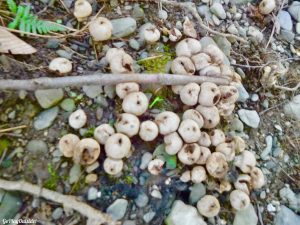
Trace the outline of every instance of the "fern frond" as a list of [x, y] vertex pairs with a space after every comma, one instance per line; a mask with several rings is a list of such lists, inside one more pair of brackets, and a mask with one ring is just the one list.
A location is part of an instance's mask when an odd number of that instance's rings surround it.
[[13, 13], [15, 14], [16, 13], [18, 8], [16, 2], [13, 0], [7, 0], [8, 9]]

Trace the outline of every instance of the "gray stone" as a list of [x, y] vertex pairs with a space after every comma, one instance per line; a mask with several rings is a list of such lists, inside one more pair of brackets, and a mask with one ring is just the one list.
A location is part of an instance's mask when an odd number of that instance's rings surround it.
[[118, 199], [112, 203], [107, 209], [106, 212], [115, 220], [119, 220], [123, 218], [126, 212], [128, 204], [128, 201], [125, 199]]
[[125, 17], [127, 18], [123, 18], [111, 20], [111, 22], [113, 26], [113, 31], [112, 33], [114, 37], [119, 37], [117, 38], [125, 37], [131, 34], [136, 31], [137, 27], [137, 24], [135, 19], [131, 17]]
[[139, 5], [135, 5], [132, 11], [132, 17], [137, 20], [141, 20], [144, 19], [145, 15], [144, 11]]
[[121, 48], [127, 45], [126, 44], [126, 43], [122, 41], [118, 42], [114, 42], [113, 45], [113, 46], [117, 48]]
[[136, 225], [136, 222], [133, 220], [128, 220], [124, 221], [123, 225]]
[[70, 112], [74, 111], [76, 106], [75, 107], [75, 103], [74, 100], [70, 98], [67, 98], [65, 99], [61, 102], [60, 107], [64, 110], [68, 112]]
[[235, 0], [235, 2], [237, 5], [250, 3], [256, 1], [254, 0]]
[[152, 154], [149, 152], [145, 152], [142, 157], [141, 160], [140, 169], [144, 170], [145, 169], [146, 169], [149, 163], [152, 159]]
[[276, 216], [274, 221], [274, 225], [299, 225], [300, 223], [300, 216], [299, 216], [292, 211], [292, 210], [287, 207], [283, 205], [280, 208], [280, 209]]
[[69, 183], [72, 184], [78, 181], [80, 177], [81, 173], [81, 168], [79, 164], [74, 164], [70, 170], [69, 175]]
[[83, 86], [82, 89], [85, 94], [90, 98], [94, 98], [97, 97], [101, 92], [102, 94], [103, 89], [102, 91], [102, 86], [96, 85], [90, 85], [88, 86]]
[[148, 204], [149, 200], [148, 196], [143, 192], [140, 192], [137, 198], [134, 200], [136, 204], [139, 208], [143, 208], [144, 207]]
[[258, 94], [255, 93], [251, 95], [251, 101], [256, 102], [260, 99], [259, 98]]
[[129, 41], [129, 45], [132, 49], [137, 50], [141, 49], [140, 48], [140, 43], [135, 39], [130, 39]]
[[60, 49], [56, 51], [56, 54], [60, 57], [61, 57], [71, 60], [72, 58], [73, 53], [65, 50]]
[[105, 85], [104, 87], [104, 91], [107, 97], [111, 99], [114, 99], [116, 95], [115, 85]]
[[55, 105], [56, 104], [62, 99], [64, 94], [62, 89], [46, 89], [44, 90], [36, 90], [35, 92], [35, 96], [37, 100], [41, 107], [47, 109], [45, 108], [50, 108], [50, 107]]
[[294, 19], [298, 22], [300, 22], [300, 2], [295, 0], [294, 0], [290, 6], [289, 5], [288, 11]]
[[106, 98], [102, 95], [101, 94], [95, 98], [95, 102], [100, 105], [100, 106], [106, 108], [104, 107], [108, 107], [108, 102]]
[[52, 218], [55, 220], [57, 220], [61, 218], [63, 214], [63, 209], [60, 207], [56, 208], [52, 213]]
[[268, 135], [265, 139], [266, 143], [266, 147], [265, 148], [262, 152], [260, 156], [263, 160], [265, 160], [269, 158], [270, 157], [268, 157], [272, 150], [272, 146], [273, 138], [271, 135]]
[[246, 102], [250, 97], [249, 93], [247, 91], [242, 84], [239, 84], [235, 86], [238, 90], [239, 94], [238, 100], [236, 101], [241, 102]]
[[155, 217], [156, 213], [152, 211], [151, 211], [147, 213], [143, 216], [143, 218], [144, 222], [148, 223]]
[[299, 21], [296, 25], [296, 30], [297, 34], [300, 34], [300, 23]]
[[233, 24], [231, 24], [227, 29], [229, 33], [236, 35], [240, 34], [239, 33], [239, 32], [235, 25]]
[[159, 18], [163, 20], [166, 20], [168, 18], [168, 14], [167, 11], [163, 10], [159, 10], [158, 15]]
[[253, 43], [257, 45], [263, 41], [264, 37], [263, 33], [257, 28], [253, 26], [250, 26], [248, 30], [248, 33], [247, 33], [250, 39]]
[[3, 191], [0, 188], [0, 196], [2, 196], [0, 199], [0, 218], [1, 224], [5, 218], [6, 220], [15, 218], [16, 214], [18, 213], [21, 208], [22, 204], [22, 201], [18, 194], [14, 193], [7, 192]]
[[214, 35], [214, 40], [218, 46], [223, 52], [228, 58], [230, 55], [231, 48], [231, 44], [226, 37], [221, 36], [217, 35], [215, 37]]
[[281, 10], [278, 14], [278, 18], [281, 29], [282, 28], [286, 30], [291, 31], [293, 27], [293, 25], [292, 20], [290, 15], [287, 11]]
[[51, 38], [47, 41], [46, 46], [47, 48], [52, 49], [57, 49], [59, 47], [60, 41], [58, 39], [54, 38]]
[[234, 118], [231, 123], [230, 128], [230, 130], [237, 132], [243, 132], [244, 128], [244, 126], [242, 122], [237, 118]]
[[282, 29], [280, 32], [280, 37], [284, 40], [290, 43], [293, 43], [294, 42], [295, 34], [291, 31], [286, 30]]
[[180, 200], [175, 200], [172, 206], [171, 212], [168, 216], [165, 221], [166, 225], [206, 225], [206, 223], [203, 219], [198, 212], [196, 208], [190, 205], [186, 205], [185, 203]]
[[50, 127], [57, 116], [59, 111], [59, 107], [56, 106], [56, 107], [51, 108], [44, 111], [39, 114], [34, 120], [33, 125], [36, 130], [42, 130], [47, 128]]
[[284, 111], [287, 116], [291, 117], [296, 120], [299, 121], [300, 121], [300, 94], [295, 96], [294, 96], [292, 100], [285, 105], [284, 106]]
[[97, 191], [99, 190], [94, 187], [91, 187], [88, 189], [87, 198], [89, 201], [97, 199], [99, 197], [101, 197], [101, 192]]
[[211, 17], [213, 21], [216, 26], [219, 26], [221, 23], [220, 19], [216, 16], [215, 15], [211, 15], [213, 16]]
[[297, 212], [300, 212], [300, 194], [296, 194], [288, 187], [283, 187], [279, 192], [279, 194], [282, 200], [287, 201], [289, 207]]
[[210, 14], [209, 7], [206, 5], [202, 5], [198, 7], [197, 8], [198, 12], [201, 17], [205, 17], [206, 15]]
[[26, 147], [26, 151], [27, 151], [33, 154], [39, 154], [39, 153], [43, 154], [47, 154], [48, 152], [48, 147], [46, 143], [47, 142], [45, 142], [41, 140], [31, 140], [27, 143]]
[[250, 127], [255, 128], [259, 128], [260, 118], [258, 114], [255, 110], [251, 110], [241, 109], [237, 111], [240, 118], [244, 123]]
[[211, 7], [210, 6], [210, 11], [214, 14], [219, 18], [221, 19], [225, 19], [226, 17], [226, 13], [223, 7], [220, 3], [213, 3]]
[[201, 183], [196, 183], [198, 184], [194, 184], [192, 187], [188, 188], [190, 189], [189, 202], [189, 203], [193, 205], [200, 200], [200, 198], [204, 196], [206, 194], [206, 190], [205, 186]]
[[234, 219], [233, 225], [257, 225], [258, 219], [257, 215], [256, 214], [255, 210], [252, 204], [250, 204], [249, 207], [244, 210], [240, 211], [237, 211], [237, 212]]

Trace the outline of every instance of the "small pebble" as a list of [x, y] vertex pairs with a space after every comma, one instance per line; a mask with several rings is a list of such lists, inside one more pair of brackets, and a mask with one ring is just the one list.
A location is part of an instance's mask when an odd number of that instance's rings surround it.
[[56, 208], [52, 213], [52, 217], [55, 221], [56, 220], [60, 219], [63, 214], [63, 209], [59, 207], [60, 208]]
[[89, 184], [93, 183], [97, 181], [98, 177], [96, 174], [89, 174], [85, 177], [85, 181], [88, 185]]

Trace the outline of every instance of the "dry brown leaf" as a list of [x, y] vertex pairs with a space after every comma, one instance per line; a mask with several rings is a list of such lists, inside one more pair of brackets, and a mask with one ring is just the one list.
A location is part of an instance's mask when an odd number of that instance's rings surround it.
[[0, 27], [0, 53], [22, 54], [31, 54], [36, 52], [37, 50], [30, 45], [25, 42], [7, 30], [2, 27]]

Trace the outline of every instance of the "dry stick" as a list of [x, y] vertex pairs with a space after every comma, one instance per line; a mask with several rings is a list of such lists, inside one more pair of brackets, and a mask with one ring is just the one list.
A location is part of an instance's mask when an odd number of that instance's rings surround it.
[[299, 87], [300, 89], [300, 81], [296, 86], [292, 88], [283, 86], [280, 86], [275, 84], [273, 87], [277, 89], [280, 89], [286, 91], [296, 91]]
[[20, 125], [20, 126], [8, 128], [0, 129], [0, 133], [2, 133], [16, 130], [25, 128], [28, 126], [26, 125]]
[[183, 75], [165, 74], [104, 74], [96, 73], [92, 75], [78, 76], [55, 77], [57, 78], [44, 77], [35, 79], [21, 80], [14, 80], [12, 79], [0, 80], [0, 90], [34, 90], [41, 89], [62, 88], [67, 86], [76, 87], [84, 86], [89, 85], [100, 85], [102, 86], [128, 82], [147, 83], [154, 83], [164, 85], [181, 85], [193, 82], [197, 83], [210, 82], [214, 83], [218, 85], [229, 85], [230, 81], [225, 77], [192, 76]]
[[54, 191], [49, 190], [45, 188], [40, 188], [39, 186], [23, 181], [8, 181], [0, 178], [0, 188], [9, 191], [19, 191], [28, 193], [36, 196], [40, 196], [46, 199], [63, 205], [64, 207], [72, 209], [87, 217], [91, 224], [98, 224], [96, 225], [104, 224], [115, 225], [119, 223], [114, 221], [113, 221], [110, 216], [96, 209], [81, 201], [77, 200], [75, 196], [68, 195], [64, 195]]
[[225, 37], [235, 38], [235, 39], [240, 41], [244, 43], [248, 43], [247, 42], [245, 39], [232, 34], [224, 33], [219, 32], [214, 30], [210, 28], [204, 24], [202, 19], [198, 13], [196, 7], [194, 3], [188, 2], [180, 2], [165, 0], [160, 0], [161, 3], [175, 6], [186, 9], [196, 18], [198, 22], [200, 27], [206, 30], [210, 33], [217, 35], [219, 35]]

